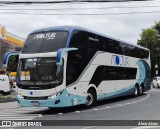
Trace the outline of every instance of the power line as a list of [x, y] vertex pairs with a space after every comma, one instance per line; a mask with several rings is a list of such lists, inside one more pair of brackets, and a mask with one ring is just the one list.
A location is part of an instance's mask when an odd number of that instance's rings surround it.
[[67, 0], [63, 1], [0, 1], [0, 4], [49, 4], [64, 3], [74, 3], [81, 2], [85, 2], [94, 3], [92, 2], [96, 3], [109, 2], [124, 2], [139, 1], [154, 1], [152, 0], [71, 0], [69, 1]]
[[55, 10], [85, 10], [83, 9], [87, 10], [86, 9], [92, 10], [99, 9], [105, 9], [120, 8], [141, 8], [154, 7], [152, 8], [156, 7], [160, 7], [160, 5], [154, 5], [156, 6], [153, 5], [151, 6], [130, 6], [126, 7], [122, 6], [116, 6], [118, 7], [114, 6], [115, 7], [111, 6], [113, 7], [107, 7], [93, 8], [62, 8], [50, 9], [52, 8], [48, 9], [49, 8], [43, 9], [44, 8], [36, 9], [19, 9], [15, 8], [17, 9], [14, 8], [10, 9], [12, 8], [6, 9], [7, 8], [2, 9], [2, 7], [0, 10], [21, 10], [28, 11], [29, 10], [34, 11], [39, 10], [37, 11], [42, 10], [52, 10], [50, 11]]
[[98, 13], [100, 14], [96, 13], [98, 14], [94, 13], [89, 13], [91, 14], [87, 13], [89, 14], [79, 13], [68, 13], [70, 14], [64, 13], [66, 14], [62, 13], [64, 14], [60, 13], [62, 14], [58, 13], [60, 14], [56, 13], [52, 13], [54, 14], [50, 13], [32, 13], [18, 12], [4, 12], [0, 13], [1, 14], [18, 14], [33, 15], [79, 15], [80, 17], [80, 15], [84, 16], [93, 15], [120, 15], [135, 14], [147, 14], [156, 13], [160, 13], [160, 11], [145, 11], [143, 12], [131, 12], [117, 13]]

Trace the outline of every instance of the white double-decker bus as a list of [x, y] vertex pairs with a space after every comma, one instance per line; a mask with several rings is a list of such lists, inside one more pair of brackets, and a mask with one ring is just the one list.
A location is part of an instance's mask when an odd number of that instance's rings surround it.
[[[40, 29], [32, 32], [27, 38], [24, 46], [22, 50], [19, 54], [19, 61], [17, 75], [18, 94], [17, 99], [21, 106], [27, 106], [48, 107], [52, 108], [57, 107], [65, 107], [83, 104], [87, 107], [91, 107], [95, 105], [97, 101], [121, 96], [132, 95], [139, 96], [150, 89], [150, 54], [148, 49], [136, 45], [132, 45], [115, 39], [80, 27], [68, 26], [61, 26], [59, 27], [55, 27]], [[4, 62], [6, 64], [10, 55], [18, 54], [14, 52], [5, 57]]]

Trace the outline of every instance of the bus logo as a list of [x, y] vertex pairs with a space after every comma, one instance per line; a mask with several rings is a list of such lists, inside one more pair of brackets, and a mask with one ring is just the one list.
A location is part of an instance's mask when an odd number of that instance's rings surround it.
[[33, 92], [31, 90], [29, 94], [32, 95], [33, 95]]
[[54, 39], [56, 35], [56, 33], [40, 33], [42, 34], [38, 34], [33, 38], [36, 39], [38, 40], [39, 39]]
[[120, 60], [119, 56], [116, 56], [115, 59], [116, 64], [119, 65], [120, 64]]
[[112, 55], [111, 59], [111, 63], [112, 65], [125, 66], [129, 66], [129, 58], [125, 56], [121, 55], [114, 55], [116, 54]]
[[41, 95], [41, 91], [29, 91], [29, 93], [28, 94], [32, 96], [33, 95]]

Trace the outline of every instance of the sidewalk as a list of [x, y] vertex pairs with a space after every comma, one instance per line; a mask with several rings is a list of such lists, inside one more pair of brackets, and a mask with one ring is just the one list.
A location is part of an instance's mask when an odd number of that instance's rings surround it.
[[19, 106], [17, 101], [16, 100], [16, 92], [14, 91], [12, 91], [10, 95], [9, 94], [7, 99], [7, 97], [4, 99], [0, 99], [0, 110], [11, 109], [18, 108]]
[[9, 109], [18, 108], [19, 106], [18, 107], [18, 103], [19, 102], [16, 101], [12, 102], [0, 103], [0, 110]]

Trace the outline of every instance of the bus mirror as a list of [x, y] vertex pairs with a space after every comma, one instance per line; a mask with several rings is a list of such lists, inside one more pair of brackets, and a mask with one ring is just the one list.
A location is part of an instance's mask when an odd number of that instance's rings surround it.
[[12, 68], [17, 69], [17, 67], [19, 56], [19, 52], [8, 52], [6, 53], [5, 54], [3, 60], [3, 67], [4, 67], [10, 71]]
[[78, 48], [61, 48], [63, 49], [58, 49], [56, 59], [56, 64], [58, 65], [62, 65], [62, 58], [64, 53], [69, 51], [78, 50]]

